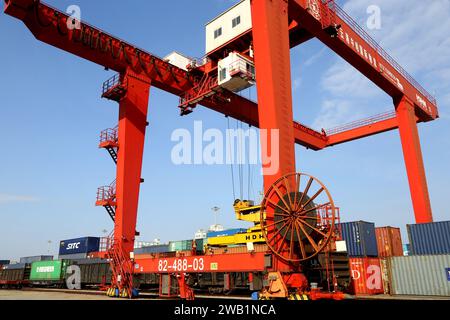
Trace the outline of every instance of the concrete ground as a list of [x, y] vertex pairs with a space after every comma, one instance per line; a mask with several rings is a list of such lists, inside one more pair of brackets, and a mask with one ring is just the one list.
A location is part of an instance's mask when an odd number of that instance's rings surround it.
[[[0, 300], [115, 300], [115, 299], [107, 297], [104, 292], [89, 290], [75, 292], [67, 290], [41, 289], [26, 289], [24, 290], [0, 290]], [[375, 296], [359, 296], [354, 298], [358, 300], [445, 300], [450, 301], [450, 297], [422, 296], [399, 296], [377, 295]], [[153, 294], [144, 294], [141, 295], [141, 299], [159, 299]], [[226, 296], [221, 298], [242, 300], [249, 300], [249, 298], [239, 297], [232, 297]], [[206, 296], [196, 296], [200, 299], [209, 298]], [[213, 297], [216, 299], [220, 299], [221, 297]]]
[[102, 295], [92, 294], [78, 294], [62, 292], [46, 291], [45, 292], [39, 291], [17, 290], [0, 290], [0, 300], [112, 300], [104, 294]]

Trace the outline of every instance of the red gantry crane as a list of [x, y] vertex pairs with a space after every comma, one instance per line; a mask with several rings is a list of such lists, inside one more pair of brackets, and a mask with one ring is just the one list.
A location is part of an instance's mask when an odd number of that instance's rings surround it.
[[[80, 22], [80, 28], [68, 27], [78, 23], [66, 14], [38, 0], [4, 0], [6, 14], [23, 21], [37, 39], [117, 72], [117, 76], [104, 83], [102, 97], [119, 102], [119, 123], [117, 128], [103, 132], [100, 146], [108, 150], [117, 165], [116, 182], [99, 190], [97, 204], [106, 208], [115, 224], [112, 247], [109, 252], [112, 265], [114, 287], [120, 289], [121, 295], [131, 297], [133, 268], [143, 272], [169, 272], [163, 267], [168, 261], [137, 261], [135, 266], [130, 259], [136, 232], [136, 224], [143, 152], [150, 88], [155, 87], [179, 96], [181, 116], [193, 112], [198, 104], [262, 129], [279, 132], [279, 167], [277, 172], [264, 175], [265, 197], [261, 206], [261, 223], [264, 236], [273, 254], [272, 263], [267, 263], [264, 254], [189, 258], [183, 271], [234, 271], [269, 270], [269, 287], [265, 290], [266, 297], [286, 297], [289, 292], [304, 292], [309, 284], [302, 272], [302, 263], [325, 249], [332, 237], [335, 218], [335, 208], [330, 194], [323, 184], [313, 177], [296, 173], [294, 142], [316, 151], [335, 145], [399, 128], [416, 222], [423, 223], [433, 221], [417, 126], [417, 123], [435, 120], [438, 116], [436, 100], [424, 89], [351, 18], [331, 0], [245, 0], [239, 4], [250, 6], [251, 26], [231, 39], [207, 52], [205, 60], [200, 63], [191, 60], [189, 67], [177, 66], [86, 23]], [[291, 86], [290, 49], [316, 37], [393, 98], [394, 112], [380, 115], [327, 131], [318, 132], [293, 120]], [[244, 87], [256, 83], [258, 94], [258, 102], [249, 101], [235, 93], [241, 89], [222, 82], [229, 77], [234, 81], [244, 81]], [[326, 207], [329, 214], [322, 219], [316, 212]], [[227, 57], [238, 57], [225, 67], [221, 66]], [[222, 31], [213, 29], [215, 37], [221, 37]], [[233, 27], [241, 23], [240, 18], [233, 21]], [[268, 150], [276, 142], [269, 139]]]

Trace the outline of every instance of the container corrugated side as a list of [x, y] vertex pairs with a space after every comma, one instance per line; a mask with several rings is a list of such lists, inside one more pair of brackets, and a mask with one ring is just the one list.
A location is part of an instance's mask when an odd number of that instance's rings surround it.
[[54, 257], [53, 256], [45, 255], [43, 256], [37, 256], [21, 257], [20, 259], [20, 263], [25, 263], [30, 264], [37, 261], [52, 261]]
[[352, 293], [356, 295], [369, 295], [384, 294], [382, 270], [381, 267], [380, 259], [376, 258], [369, 258], [350, 258], [349, 262], [350, 266], [351, 276], [351, 283]]
[[152, 246], [139, 248], [134, 249], [134, 253], [137, 254], [143, 254], [158, 253], [169, 252], [169, 245], [154, 245], [156, 246]]
[[58, 258], [60, 260], [71, 260], [86, 259], [88, 255], [87, 253], [79, 253], [77, 254], [73, 254], [59, 255]]
[[450, 255], [425, 255], [421, 256], [392, 257], [388, 259], [391, 284], [391, 294], [398, 295], [410, 295], [433, 296], [450, 296]]
[[4, 264], [3, 269], [7, 270], [11, 270], [24, 269], [26, 268], [27, 264], [23, 263], [16, 263], [18, 264], [13, 264], [5, 265]]
[[191, 250], [193, 245], [193, 241], [195, 240], [189, 239], [191, 240], [187, 240], [173, 241], [169, 242], [169, 251], [171, 252], [182, 251]]
[[362, 221], [353, 222], [341, 223], [342, 237], [346, 242], [347, 250], [350, 257], [377, 257], [378, 253], [376, 237], [375, 232], [375, 227], [374, 223]]
[[96, 237], [82, 237], [84, 238], [79, 238], [64, 240], [60, 241], [59, 255], [64, 255], [77, 254], [93, 252], [99, 251], [100, 243], [100, 238]]
[[31, 269], [30, 278], [31, 281], [55, 281], [62, 280], [64, 276], [66, 268], [66, 261], [60, 260], [53, 261], [43, 261], [33, 262]]
[[436, 222], [423, 224], [415, 224], [407, 225], [407, 227], [410, 245], [410, 255], [427, 255], [446, 254], [450, 254], [450, 221], [444, 221], [440, 222]]
[[401, 233], [400, 228], [388, 227], [379, 227], [375, 229], [377, 242], [378, 254], [380, 258], [390, 257], [395, 256], [403, 256], [403, 245], [401, 237]]
[[240, 228], [236, 228], [234, 229], [228, 229], [221, 231], [216, 231], [208, 232], [207, 234], [207, 238], [213, 237], [226, 236], [230, 236], [239, 233], [243, 233], [247, 232], [247, 229]]

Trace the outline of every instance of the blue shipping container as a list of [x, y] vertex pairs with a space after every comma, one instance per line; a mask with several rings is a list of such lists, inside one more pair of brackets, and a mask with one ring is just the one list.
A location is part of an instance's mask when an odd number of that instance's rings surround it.
[[247, 229], [237, 228], [235, 229], [229, 229], [221, 231], [208, 232], [207, 234], [207, 238], [223, 236], [230, 236], [238, 233], [242, 233], [247, 232]]
[[407, 225], [407, 228], [410, 245], [410, 255], [429, 255], [450, 254], [450, 221], [444, 221], [442, 222], [438, 222], [422, 224], [415, 224]]
[[0, 260], [0, 265], [6, 265], [10, 264], [10, 260]]
[[378, 252], [377, 243], [375, 231], [375, 225], [376, 224], [362, 221], [355, 222], [341, 223], [342, 235], [343, 238], [346, 242], [347, 250], [349, 257], [378, 257]]
[[59, 255], [70, 255], [75, 254], [95, 252], [99, 251], [100, 238], [96, 237], [86, 237], [74, 239], [64, 240], [60, 242]]

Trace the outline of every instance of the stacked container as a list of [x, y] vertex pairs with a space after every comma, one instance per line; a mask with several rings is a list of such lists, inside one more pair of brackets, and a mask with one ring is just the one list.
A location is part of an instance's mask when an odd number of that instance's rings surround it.
[[189, 240], [173, 241], [169, 242], [169, 250], [167, 251], [172, 252], [183, 251], [192, 250], [193, 242], [194, 240], [191, 239]]
[[352, 284], [353, 294], [358, 295], [367, 295], [384, 294], [384, 289], [381, 262], [379, 258], [350, 258], [350, 267], [352, 280]]
[[9, 265], [10, 264], [10, 260], [0, 260], [0, 265]]
[[388, 259], [389, 266], [391, 294], [398, 295], [440, 296], [450, 296], [450, 255], [415, 255], [417, 256], [393, 257]]
[[207, 234], [207, 238], [216, 237], [226, 236], [230, 236], [234, 235], [238, 233], [243, 233], [247, 232], [247, 229], [237, 228], [235, 229], [229, 229], [221, 231], [216, 231], [208, 232]]
[[30, 264], [34, 262], [41, 261], [52, 261], [54, 257], [52, 256], [32, 256], [28, 257], [24, 257], [20, 258], [20, 264]]
[[377, 242], [375, 232], [375, 225], [376, 224], [362, 221], [355, 222], [341, 223], [342, 236], [343, 240], [345, 240], [349, 257], [353, 258], [354, 257], [362, 258], [365, 257], [378, 257]]
[[38, 282], [58, 281], [62, 281], [64, 279], [66, 271], [66, 261], [60, 260], [53, 261], [38, 261], [33, 263], [31, 267], [30, 280]]
[[444, 222], [439, 222], [420, 224], [415, 224], [407, 225], [408, 234], [410, 243], [410, 255], [431, 255], [450, 254], [450, 221], [442, 221]]
[[134, 249], [134, 253], [137, 254], [145, 254], [158, 253], [162, 253], [169, 252], [169, 245], [165, 244], [167, 245], [157, 245], [139, 248]]
[[362, 221], [355, 221], [357, 222], [342, 223], [341, 226], [342, 237], [346, 244], [347, 250], [349, 257], [350, 269], [352, 277], [351, 288], [352, 293], [356, 295], [367, 295], [380, 294], [384, 292], [380, 260], [378, 256], [377, 242], [374, 223]]
[[396, 256], [403, 256], [403, 247], [400, 228], [386, 227], [380, 227], [375, 229], [377, 243], [378, 255], [380, 258], [384, 258]]
[[96, 237], [84, 237], [82, 238], [78, 238], [74, 239], [64, 240], [60, 242], [59, 255], [59, 259], [66, 259], [70, 260], [79, 259], [86, 259], [89, 253], [94, 252], [98, 252], [100, 245], [100, 238]]

